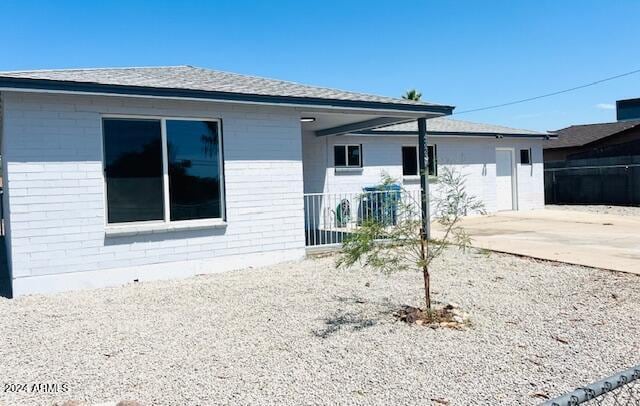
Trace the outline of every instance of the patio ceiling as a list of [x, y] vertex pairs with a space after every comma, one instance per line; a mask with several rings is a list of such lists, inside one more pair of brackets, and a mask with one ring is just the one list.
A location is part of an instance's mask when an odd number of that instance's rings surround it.
[[305, 111], [301, 113], [301, 117], [314, 118], [314, 122], [302, 122], [302, 128], [306, 131], [311, 131], [317, 136], [338, 136], [361, 131], [370, 130], [395, 124], [405, 123], [414, 121], [421, 117], [438, 117], [442, 114], [416, 114], [390, 115], [386, 112], [382, 114], [365, 114], [361, 112], [354, 111], [350, 112], [319, 112]]

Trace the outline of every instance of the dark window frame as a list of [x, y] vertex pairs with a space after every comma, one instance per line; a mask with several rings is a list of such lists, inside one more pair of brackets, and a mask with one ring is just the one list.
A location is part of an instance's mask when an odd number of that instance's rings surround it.
[[[164, 123], [166, 136], [169, 201], [169, 222], [175, 222], [197, 220], [222, 219], [222, 205], [220, 131], [220, 124], [214, 120], [166, 119]], [[181, 160], [177, 159], [182, 152], [182, 158], [188, 158]]]
[[164, 195], [164, 169], [162, 155], [162, 125], [159, 120], [153, 119], [109, 117], [102, 120], [103, 143], [103, 165], [105, 200], [105, 216], [108, 224], [125, 224], [158, 222], [164, 219], [165, 206]]
[[[429, 163], [429, 168], [427, 168], [427, 173], [428, 177], [433, 178], [437, 178], [438, 174], [437, 173], [437, 144], [427, 144], [427, 152], [430, 156]], [[404, 157], [405, 156], [401, 155], [402, 161], [401, 165], [402, 167], [403, 177], [416, 177], [420, 175], [419, 170], [420, 167], [418, 146], [414, 145], [403, 145], [401, 148], [401, 152], [405, 148], [411, 148], [415, 149], [416, 157], [416, 174], [405, 174], [404, 161]]]
[[[334, 168], [363, 168], [363, 144], [335, 144], [333, 147]], [[357, 147], [359, 152], [358, 157], [359, 157], [359, 161], [357, 165], [353, 165], [349, 163], [349, 148], [354, 148], [352, 147]], [[344, 165], [342, 164], [339, 165], [336, 158], [338, 153], [337, 148], [344, 148]]]
[[[527, 148], [529, 149], [520, 149], [520, 164], [529, 166], [532, 165], [532, 152], [531, 148]], [[526, 152], [527, 158], [527, 162], [523, 162], [523, 152]]]
[[[101, 116], [102, 155], [105, 211], [105, 223], [107, 227], [115, 226], [118, 227], [135, 226], [143, 224], [183, 224], [226, 221], [226, 196], [224, 163], [223, 132], [222, 118], [184, 117], [160, 116], [131, 115], [106, 114]], [[156, 121], [160, 122], [161, 132], [162, 154], [163, 208], [163, 219], [159, 220], [120, 222], [109, 222], [108, 215], [108, 206], [107, 181], [105, 147], [106, 136], [104, 126], [104, 121], [109, 119], [122, 120], [139, 120]], [[220, 216], [194, 219], [176, 220], [171, 220], [170, 202], [171, 202], [169, 182], [169, 170], [167, 136], [167, 121], [182, 121], [211, 122], [217, 123], [218, 149], [218, 163], [220, 206]]]
[[438, 174], [438, 163], [437, 144], [427, 144], [427, 153], [428, 155], [430, 150], [432, 151], [431, 156], [429, 159], [429, 167], [427, 170], [428, 176], [433, 178], [437, 178]]
[[[414, 145], [404, 145], [401, 147], [402, 153], [402, 172], [404, 177], [419, 176], [419, 154], [418, 147]], [[413, 149], [415, 156], [415, 173], [408, 173], [410, 168], [405, 169], [405, 150], [409, 149]]]

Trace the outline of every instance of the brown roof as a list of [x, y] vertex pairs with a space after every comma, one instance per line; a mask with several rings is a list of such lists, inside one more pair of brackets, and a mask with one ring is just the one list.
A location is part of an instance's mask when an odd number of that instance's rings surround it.
[[552, 139], [544, 144], [544, 149], [564, 148], [571, 147], [582, 146], [602, 139], [630, 129], [640, 125], [640, 120], [631, 120], [627, 121], [581, 125], [575, 125], [553, 132], [557, 135], [557, 139]]

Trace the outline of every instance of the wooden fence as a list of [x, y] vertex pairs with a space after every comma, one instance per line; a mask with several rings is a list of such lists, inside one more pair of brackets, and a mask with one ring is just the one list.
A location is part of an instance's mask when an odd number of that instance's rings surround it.
[[596, 204], [630, 206], [640, 206], [640, 155], [617, 157], [581, 159], [563, 161], [545, 162], [544, 176], [546, 204]]

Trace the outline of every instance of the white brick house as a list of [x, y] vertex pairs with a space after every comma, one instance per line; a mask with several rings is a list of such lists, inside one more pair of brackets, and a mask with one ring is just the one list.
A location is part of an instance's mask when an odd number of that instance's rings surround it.
[[[0, 73], [0, 135], [2, 139], [5, 240], [9, 280], [14, 295], [114, 285], [138, 280], [179, 277], [301, 258], [305, 252], [305, 216], [303, 200], [304, 192], [329, 192], [338, 188], [359, 188], [372, 181], [376, 171], [368, 169], [368, 164], [377, 165], [374, 149], [394, 151], [398, 143], [416, 143], [416, 136], [364, 135], [362, 131], [451, 114], [452, 107], [320, 88], [189, 67], [165, 67], [13, 72]], [[352, 184], [343, 184], [331, 175], [326, 146], [353, 140], [364, 146], [363, 178]], [[529, 181], [518, 173], [518, 208], [540, 207], [542, 200], [541, 169], [537, 165], [541, 134], [531, 135], [531, 140], [515, 139], [507, 145], [532, 149], [534, 164]], [[491, 178], [491, 153], [501, 140], [438, 140], [439, 156], [460, 156], [488, 163], [486, 179]], [[490, 203], [495, 185], [488, 180], [475, 188]]]
[[[539, 209], [544, 207], [544, 187], [542, 145], [551, 135], [533, 131], [441, 118], [427, 120], [428, 141], [432, 164], [430, 180], [430, 195], [438, 195], [437, 168], [448, 165], [465, 176], [467, 189], [484, 202], [486, 211]], [[403, 162], [403, 150], [414, 150], [418, 147], [417, 128], [414, 122], [347, 134], [339, 137], [320, 138], [308, 131], [303, 134], [304, 193], [320, 192], [327, 193], [349, 193], [380, 183], [382, 174], [388, 174], [409, 190], [420, 190], [420, 183], [416, 172], [406, 167], [407, 162]], [[362, 164], [356, 168], [336, 168], [334, 147], [343, 145], [353, 145], [361, 148]], [[502, 151], [511, 155], [512, 173], [505, 173], [513, 185], [505, 190], [503, 208], [499, 207], [499, 191], [496, 154]]]

